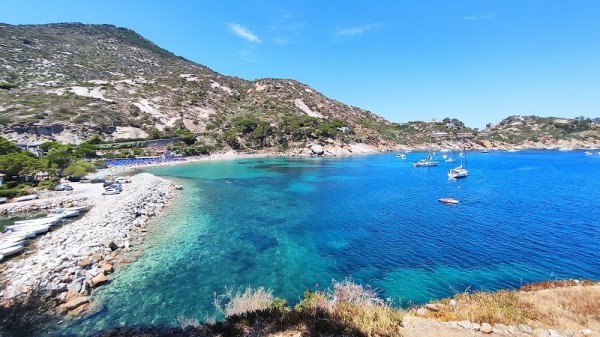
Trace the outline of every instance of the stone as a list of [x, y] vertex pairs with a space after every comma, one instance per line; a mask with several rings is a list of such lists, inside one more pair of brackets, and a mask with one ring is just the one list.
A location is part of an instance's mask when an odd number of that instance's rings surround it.
[[593, 331], [590, 329], [583, 329], [578, 331], [581, 335], [586, 337], [588, 336], [592, 336]]
[[528, 334], [532, 334], [533, 333], [533, 329], [530, 327], [526, 325], [522, 324], [518, 324], [517, 327], [520, 331]]
[[67, 291], [69, 291], [77, 293], [80, 291], [81, 291], [81, 282], [79, 281], [75, 281], [68, 284], [67, 285]]
[[71, 310], [76, 308], [86, 303], [89, 303], [89, 297], [81, 296], [83, 297], [78, 297], [66, 303], [65, 306], [67, 310]]
[[67, 290], [67, 294], [64, 297], [62, 301], [64, 303], [66, 303], [80, 296], [78, 292], [68, 291]]
[[100, 266], [101, 268], [105, 274], [110, 273], [112, 273], [114, 270], [113, 265], [107, 262], [100, 264]]
[[421, 307], [422, 308], [417, 309], [416, 313], [418, 317], [423, 317], [427, 316], [428, 312], [426, 309]]
[[428, 303], [430, 304], [426, 304], [425, 307], [428, 310], [434, 312], [438, 312], [440, 309], [440, 305], [438, 304]]
[[98, 274], [98, 275], [92, 278], [91, 281], [93, 286], [95, 287], [100, 285], [108, 281], [108, 277], [106, 275], [102, 274]]
[[457, 322], [458, 326], [459, 326], [464, 329], [468, 330], [472, 330], [472, 323], [470, 321], [466, 320], [462, 321]]
[[548, 329], [548, 336], [551, 337], [563, 337], [563, 335], [561, 335], [558, 331], [550, 329], [549, 331]]
[[454, 299], [451, 299], [449, 302], [449, 306], [452, 307], [456, 307], [458, 306], [458, 302]]
[[85, 258], [79, 260], [77, 264], [79, 266], [83, 268], [84, 268], [90, 265], [91, 264], [91, 260], [90, 262], [89, 258], [85, 257]]
[[70, 316], [78, 316], [82, 314], [83, 312], [87, 311], [89, 307], [91, 302], [87, 303], [86, 303], [68, 312]]
[[493, 331], [493, 329], [491, 325], [487, 323], [482, 323], [481, 325], [480, 332], [484, 333], [485, 334], [491, 334]]
[[324, 149], [321, 145], [315, 144], [314, 144], [310, 146], [310, 150], [311, 150], [313, 154], [318, 155], [323, 155], [324, 153]]
[[506, 325], [502, 324], [495, 324], [493, 330], [494, 333], [503, 334], [508, 334], [508, 328]]
[[107, 241], [105, 245], [113, 251], [117, 250], [119, 248], [117, 244], [112, 240], [108, 240], [110, 241]]
[[65, 304], [61, 304], [55, 308], [56, 313], [60, 315], [66, 314], [68, 311]]
[[103, 258], [101, 254], [93, 254], [92, 257], [94, 260], [98, 262], [103, 260]]

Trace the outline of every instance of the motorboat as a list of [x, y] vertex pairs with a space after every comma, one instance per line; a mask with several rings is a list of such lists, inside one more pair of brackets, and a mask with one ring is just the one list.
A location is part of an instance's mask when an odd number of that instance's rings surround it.
[[[53, 225], [57, 223], [62, 220], [61, 218], [53, 217], [46, 217], [44, 218], [38, 218], [34, 219], [24, 220], [15, 221], [14, 225], [39, 225], [48, 224]], [[7, 226], [8, 229], [11, 226]]]
[[396, 156], [396, 157], [401, 159], [404, 160], [406, 159], [406, 155], [403, 153], [398, 153]]
[[85, 212], [89, 211], [92, 207], [91, 205], [86, 205], [84, 206], [76, 206], [64, 208], [55, 208], [49, 211], [48, 213], [51, 214], [56, 214], [61, 213], [65, 211], [74, 211]]
[[588, 151], [584, 151], [584, 154], [587, 155], [592, 155], [592, 152]]
[[48, 217], [57, 218], [61, 218], [59, 219], [74, 217], [78, 216], [81, 212], [78, 210], [64, 209], [55, 209], [48, 213]]
[[24, 245], [22, 244], [16, 244], [16, 245], [5, 248], [0, 249], [0, 255], [2, 255], [4, 257], [10, 256], [16, 254], [20, 252], [24, 249]]
[[16, 245], [23, 244], [26, 242], [23, 240], [20, 241], [11, 241], [3, 242], [5, 241], [0, 242], [0, 249], [3, 249], [11, 247]]
[[17, 225], [7, 226], [6, 229], [16, 233], [26, 233], [35, 232], [35, 234], [40, 234], [45, 233], [50, 229], [51, 225], [49, 224], [42, 224], [40, 225]]
[[412, 166], [415, 167], [433, 167], [438, 166], [439, 163], [431, 158], [431, 156], [429, 156], [425, 159], [420, 159], [419, 161], [415, 162], [412, 163]]
[[458, 204], [459, 202], [458, 200], [453, 198], [454, 197], [444, 197], [446, 198], [441, 198], [437, 200], [440, 202], [446, 204]]
[[35, 194], [31, 194], [33, 195], [27, 195], [19, 197], [14, 198], [13, 201], [16, 202], [27, 201], [37, 199], [39, 198], [39, 196]]

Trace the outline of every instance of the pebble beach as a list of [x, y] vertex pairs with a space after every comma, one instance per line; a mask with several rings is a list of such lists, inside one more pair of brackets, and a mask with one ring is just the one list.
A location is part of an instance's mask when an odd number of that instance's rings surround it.
[[[123, 191], [119, 194], [102, 196], [102, 184], [86, 184], [88, 188], [87, 192], [67, 198], [72, 202], [81, 205], [89, 204], [94, 207], [79, 219], [65, 224], [30, 242], [27, 246], [25, 253], [4, 261], [0, 266], [0, 301], [10, 300], [35, 289], [46, 291], [50, 298], [55, 300], [58, 312], [76, 314], [86, 308], [91, 293], [93, 289], [107, 282], [121, 256], [132, 248], [133, 241], [143, 235], [150, 219], [160, 214], [174, 193], [174, 185], [171, 181], [146, 173], [140, 173], [131, 177], [131, 183], [123, 184]], [[41, 204], [53, 202], [41, 199], [34, 204], [36, 208]]]

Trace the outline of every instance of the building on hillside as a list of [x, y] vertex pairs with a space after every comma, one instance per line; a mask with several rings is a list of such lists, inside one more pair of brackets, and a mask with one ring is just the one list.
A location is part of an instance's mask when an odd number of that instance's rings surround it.
[[49, 173], [44, 171], [40, 171], [35, 174], [34, 178], [36, 181], [47, 180], [51, 177], [50, 176]]
[[16, 144], [19, 149], [28, 151], [37, 156], [35, 157], [42, 158], [43, 156], [43, 151], [40, 147], [41, 143], [22, 143], [20, 144]]
[[339, 127], [337, 128], [338, 130], [343, 132], [345, 134], [350, 131], [350, 128], [346, 126], [342, 126], [344, 127]]

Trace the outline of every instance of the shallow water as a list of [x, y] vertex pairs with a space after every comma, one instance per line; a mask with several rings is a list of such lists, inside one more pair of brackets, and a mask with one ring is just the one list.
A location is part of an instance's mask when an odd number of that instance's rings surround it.
[[[177, 316], [202, 319], [215, 315], [213, 296], [224, 292], [225, 287], [263, 286], [273, 289], [275, 294], [295, 304], [306, 289], [325, 289], [334, 280], [351, 277], [357, 282], [378, 288], [382, 297], [393, 299], [396, 304], [420, 303], [467, 290], [513, 288], [527, 282], [565, 278], [600, 278], [600, 156], [586, 156], [581, 152], [532, 151], [512, 153], [469, 153], [469, 178], [457, 181], [448, 180], [446, 173], [452, 163], [433, 168], [414, 168], [409, 164], [424, 154], [410, 153], [404, 162], [392, 154], [345, 158], [277, 158], [211, 162], [150, 169], [151, 173], [176, 179], [185, 186], [182, 195], [145, 241], [145, 254], [126, 269], [116, 273], [110, 285], [100, 288], [93, 296], [102, 309], [92, 316], [76, 322], [69, 330], [84, 334], [100, 329], [133, 324], [177, 324]], [[439, 203], [436, 199], [450, 195], [460, 200], [458, 205], [449, 206]]]

